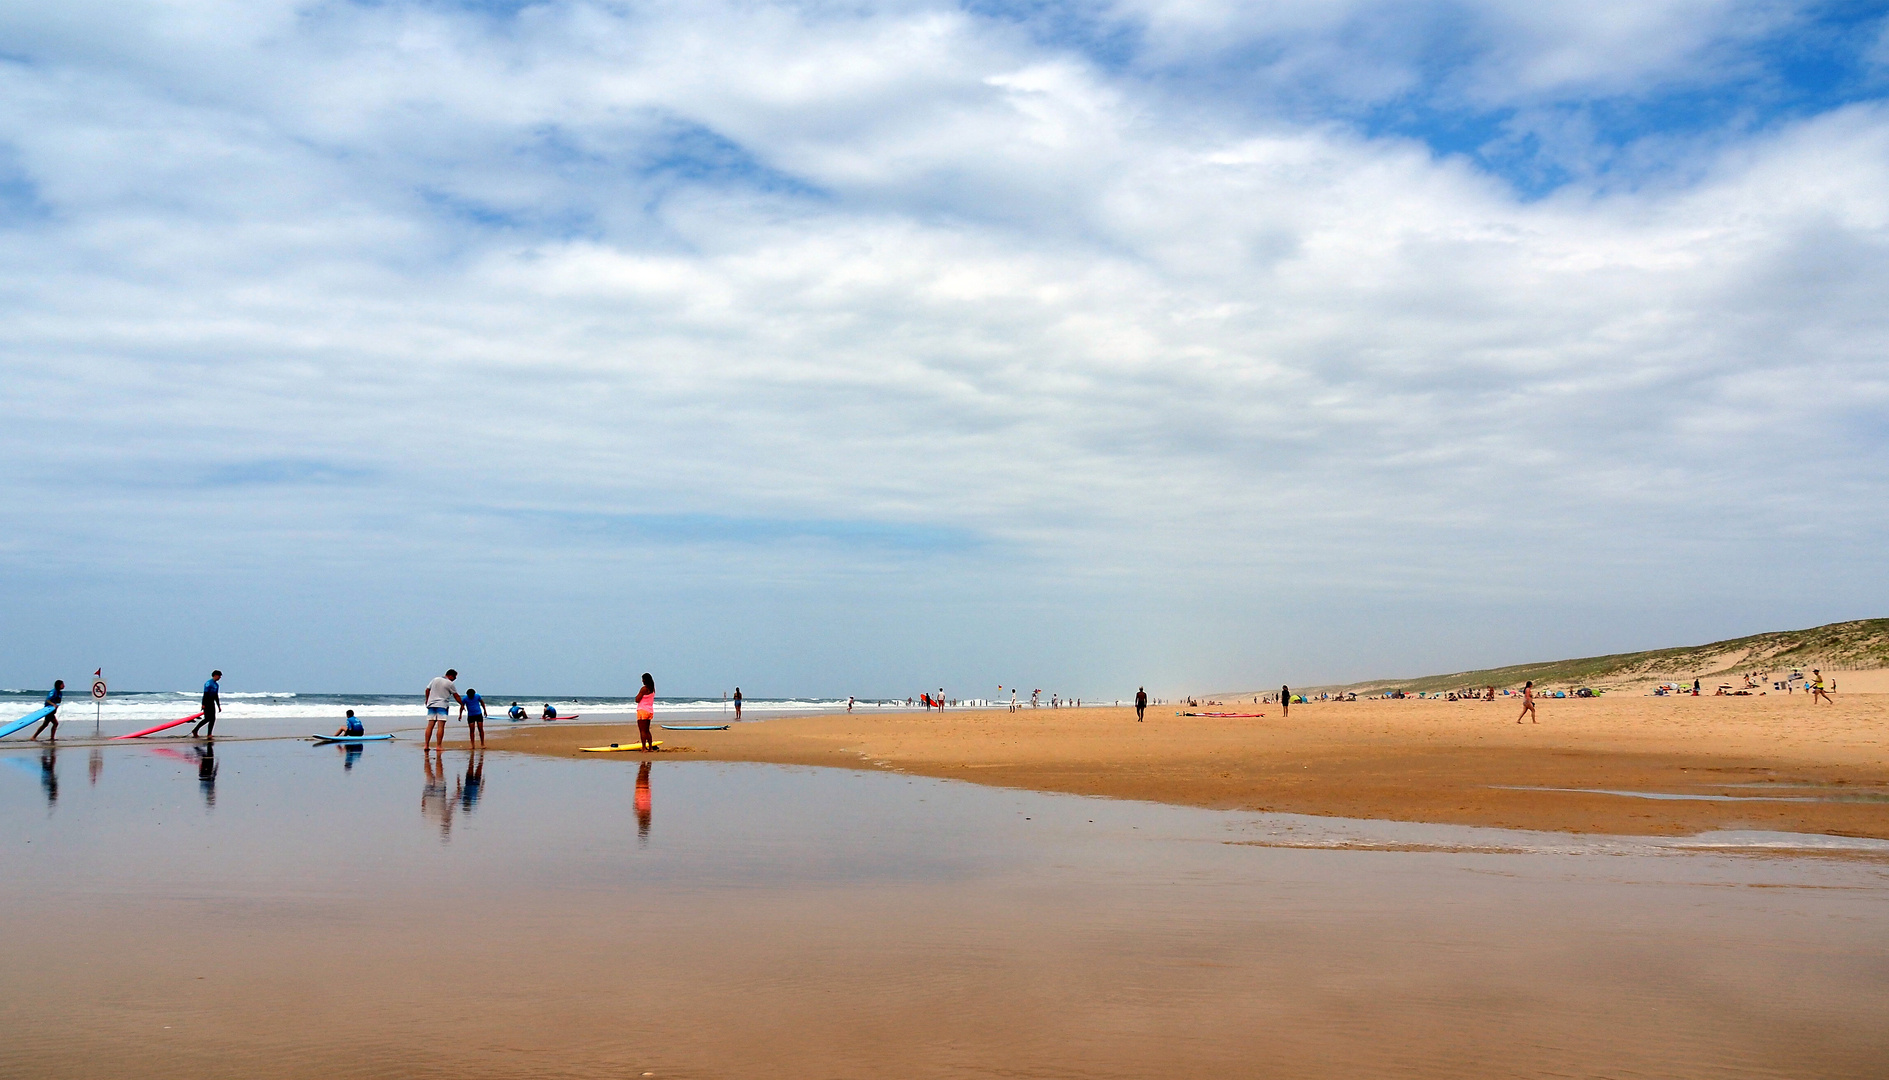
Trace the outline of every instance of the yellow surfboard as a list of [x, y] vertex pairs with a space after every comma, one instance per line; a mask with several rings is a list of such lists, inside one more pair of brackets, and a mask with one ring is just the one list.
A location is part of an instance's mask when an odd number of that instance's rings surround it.
[[[639, 743], [628, 743], [626, 744], [611, 744], [607, 746], [583, 747], [578, 748], [583, 752], [606, 753], [633, 752], [641, 752], [645, 748]], [[658, 749], [664, 744], [658, 739], [652, 745]]]

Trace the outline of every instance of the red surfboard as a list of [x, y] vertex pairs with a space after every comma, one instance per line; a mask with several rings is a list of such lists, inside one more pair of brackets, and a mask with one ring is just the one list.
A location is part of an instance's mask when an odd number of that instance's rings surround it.
[[133, 733], [112, 737], [116, 739], [126, 739], [137, 738], [183, 724], [200, 718], [203, 714], [199, 712], [182, 718], [161, 723], [152, 727]]

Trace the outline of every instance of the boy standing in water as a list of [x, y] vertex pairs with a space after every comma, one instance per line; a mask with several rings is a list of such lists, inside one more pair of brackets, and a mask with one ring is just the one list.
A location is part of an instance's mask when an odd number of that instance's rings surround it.
[[473, 745], [483, 748], [485, 744], [484, 726], [485, 714], [485, 703], [475, 689], [469, 689], [461, 702], [461, 716], [469, 725], [469, 740]]
[[204, 685], [200, 708], [203, 716], [192, 729], [190, 734], [194, 737], [201, 730], [207, 729], [208, 737], [214, 738], [214, 727], [217, 713], [220, 709], [220, 679], [223, 673], [219, 670], [214, 670]]
[[55, 741], [58, 723], [57, 709], [62, 702], [64, 684], [63, 680], [56, 680], [52, 689], [46, 694], [42, 707], [49, 707], [53, 710], [41, 723], [29, 740], [37, 740], [50, 724], [51, 730], [49, 741]]

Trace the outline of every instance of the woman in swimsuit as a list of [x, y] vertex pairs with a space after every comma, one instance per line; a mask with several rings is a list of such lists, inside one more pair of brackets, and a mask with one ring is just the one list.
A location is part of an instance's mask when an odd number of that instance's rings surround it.
[[1529, 717], [1531, 722], [1538, 723], [1538, 719], [1535, 720], [1536, 708], [1532, 692], [1532, 680], [1526, 682], [1523, 692], [1524, 701], [1521, 713], [1518, 717], [1517, 724], [1522, 723], [1522, 717]]
[[1833, 700], [1826, 691], [1825, 682], [1819, 670], [1813, 669], [1814, 682], [1812, 684], [1813, 704], [1820, 700], [1826, 703], [1834, 704]]
[[651, 727], [655, 697], [653, 678], [649, 673], [643, 673], [642, 678], [642, 686], [636, 696], [637, 722], [643, 751], [653, 751], [655, 747], [652, 738]]

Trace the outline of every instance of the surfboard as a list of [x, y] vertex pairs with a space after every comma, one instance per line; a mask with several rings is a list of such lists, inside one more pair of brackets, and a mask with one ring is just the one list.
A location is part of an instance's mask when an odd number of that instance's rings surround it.
[[5, 737], [14, 733], [35, 722], [43, 719], [54, 711], [55, 707], [43, 707], [8, 725], [0, 730], [0, 737]]
[[356, 742], [391, 740], [395, 737], [391, 734], [361, 735], [357, 736], [345, 735], [339, 736], [315, 734], [310, 737], [320, 742]]
[[717, 730], [726, 730], [731, 726], [727, 724], [715, 725], [678, 725], [660, 724], [659, 727], [665, 730], [700, 731]]
[[[583, 752], [606, 753], [631, 752], [642, 752], [644, 748], [640, 743], [629, 743], [627, 744], [612, 744], [608, 746], [586, 747], [578, 748]], [[652, 744], [658, 749], [664, 744], [658, 739]]]
[[545, 722], [577, 719], [580, 714], [572, 714], [568, 715], [560, 715], [553, 717], [541, 717], [540, 719]]
[[1262, 717], [1266, 714], [1260, 713], [1203, 712], [1187, 712], [1180, 714], [1186, 716], [1230, 718], [1251, 718]]
[[128, 739], [141, 737], [147, 735], [199, 719], [204, 714], [200, 712], [178, 719], [164, 722], [137, 732], [111, 737], [115, 739]]

